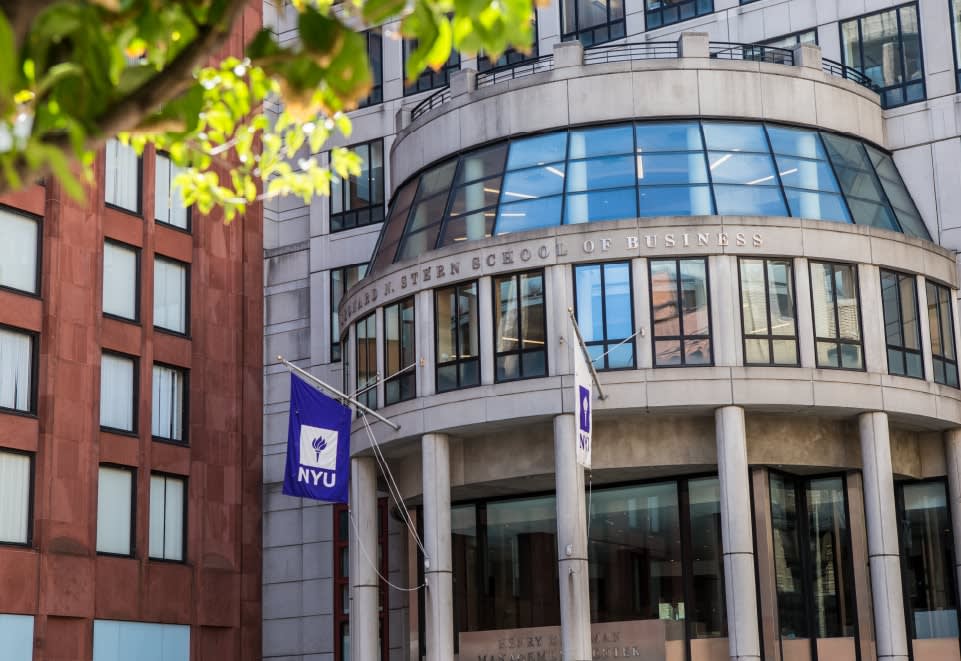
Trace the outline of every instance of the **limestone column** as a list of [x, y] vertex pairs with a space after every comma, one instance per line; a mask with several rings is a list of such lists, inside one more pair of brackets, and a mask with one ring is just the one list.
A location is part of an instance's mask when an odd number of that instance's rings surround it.
[[722, 546], [724, 563], [726, 604], [729, 635], [729, 656], [732, 661], [759, 661], [761, 657], [758, 621], [756, 579], [751, 510], [750, 483], [746, 447], [745, 415], [742, 407], [726, 406], [716, 410], [715, 415], [722, 532]]
[[904, 614], [897, 524], [888, 422], [887, 414], [882, 412], [870, 412], [859, 415], [859, 428], [863, 469], [863, 484], [869, 560], [874, 610], [877, 653], [878, 661], [907, 661], [908, 657], [905, 618]]
[[361, 661], [379, 658], [379, 582], [376, 569], [378, 546], [376, 467], [374, 457], [353, 457], [351, 461], [351, 472], [349, 500], [351, 523], [349, 531], [349, 546], [351, 614], [351, 661]]
[[454, 658], [452, 576], [449, 437], [445, 434], [425, 434], [422, 438], [422, 462], [424, 535], [423, 539], [426, 552], [425, 563], [425, 630], [427, 661], [449, 661]]
[[955, 557], [955, 567], [956, 575], [961, 578], [961, 530], [961, 428], [955, 428], [944, 432], [944, 441], [947, 469], [949, 504], [949, 510], [952, 516], [952, 527], [954, 539]]
[[562, 661], [588, 661], [592, 660], [586, 521], [586, 508], [584, 484], [584, 470], [576, 464], [575, 415], [562, 413], [554, 418], [555, 477], [556, 491], [558, 564], [561, 625]]

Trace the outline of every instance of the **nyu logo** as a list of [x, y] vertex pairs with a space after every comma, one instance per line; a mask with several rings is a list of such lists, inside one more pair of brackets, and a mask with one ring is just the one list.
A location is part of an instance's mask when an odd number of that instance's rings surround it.
[[578, 387], [579, 407], [579, 428], [581, 432], [588, 434], [591, 432], [591, 393], [588, 387], [582, 385]]
[[336, 483], [336, 469], [338, 434], [336, 430], [305, 425], [301, 425], [300, 432], [300, 447], [298, 475], [298, 481], [307, 482], [316, 486], [322, 482], [325, 487], [333, 487]]

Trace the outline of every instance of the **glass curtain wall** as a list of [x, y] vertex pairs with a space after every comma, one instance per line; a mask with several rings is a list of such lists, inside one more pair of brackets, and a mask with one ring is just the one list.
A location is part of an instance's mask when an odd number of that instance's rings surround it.
[[784, 659], [829, 661], [856, 658], [857, 638], [853, 566], [844, 477], [840, 476], [806, 478], [773, 472], [769, 476], [780, 645]]

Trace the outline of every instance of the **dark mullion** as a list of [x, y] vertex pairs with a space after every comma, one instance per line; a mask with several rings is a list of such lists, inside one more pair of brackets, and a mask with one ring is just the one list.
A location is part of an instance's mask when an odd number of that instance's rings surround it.
[[[598, 264], [600, 273], [600, 284], [602, 319], [602, 341], [601, 345], [604, 352], [602, 369], [607, 369], [609, 362], [609, 356], [607, 355], [608, 347], [608, 333], [607, 320], [606, 297], [606, 264]], [[591, 366], [596, 361], [588, 355], [588, 359], [591, 360]]]
[[767, 331], [767, 340], [769, 347], [768, 365], [774, 365], [773, 338], [772, 318], [771, 311], [769, 286], [768, 265], [768, 260], [761, 259], [764, 278], [764, 301], [766, 313]]
[[838, 343], [838, 354], [837, 361], [838, 367], [843, 369], [844, 366], [843, 355], [840, 350], [841, 329], [839, 315], [839, 310], [836, 279], [837, 271], [835, 264], [829, 264], [831, 277], [830, 278], [832, 302], [832, 306], [835, 320], [835, 328], [836, 340]]
[[701, 152], [703, 156], [711, 199], [712, 205], [712, 212], [717, 214], [717, 205], [713, 179], [708, 152], [707, 144], [702, 121], [697, 122], [701, 138]]
[[[693, 569], [692, 542], [690, 516], [689, 479], [676, 480], [676, 491], [679, 510], [679, 519], [681, 539], [682, 593], [685, 604], [693, 603], [693, 571], [687, 571]], [[685, 631], [684, 641], [686, 658], [691, 660], [691, 640], [694, 636], [694, 621], [685, 617], [684, 627]]]
[[[780, 170], [777, 161], [775, 152], [770, 137], [767, 124], [761, 124], [768, 149], [768, 155], [771, 161], [772, 166], [775, 173], [775, 180], [779, 189], [787, 216], [792, 216], [792, 213], [789, 202], [786, 196], [785, 187], [781, 178]], [[767, 279], [766, 276], [766, 259], [765, 262], [765, 283]], [[817, 159], [804, 159], [809, 160], [817, 161]], [[820, 189], [817, 192], [821, 193]]]

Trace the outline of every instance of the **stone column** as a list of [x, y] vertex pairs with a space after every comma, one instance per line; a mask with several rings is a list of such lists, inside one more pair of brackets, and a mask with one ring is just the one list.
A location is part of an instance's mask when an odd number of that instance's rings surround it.
[[716, 410], [715, 415], [723, 549], [726, 603], [729, 634], [729, 656], [732, 661], [760, 661], [760, 656], [755, 565], [751, 511], [750, 484], [746, 447], [745, 413], [742, 407], [726, 406]]
[[422, 436], [422, 462], [424, 535], [423, 539], [426, 552], [425, 563], [425, 630], [427, 661], [450, 661], [454, 656], [453, 631], [452, 564], [450, 494], [450, 460], [449, 439], [447, 435], [430, 433]]
[[961, 577], [961, 529], [961, 428], [955, 428], [944, 432], [944, 443], [947, 467], [949, 506], [952, 518], [952, 526], [955, 548], [955, 569], [957, 576]]
[[859, 428], [863, 469], [863, 485], [869, 561], [875, 619], [875, 629], [878, 661], [908, 661], [906, 627], [903, 602], [897, 522], [887, 413], [870, 412], [859, 415]]
[[561, 625], [562, 661], [588, 661], [592, 660], [586, 521], [586, 508], [584, 484], [584, 470], [576, 464], [575, 416], [571, 414], [562, 414], [554, 417], [555, 478], [556, 492], [558, 563]]
[[351, 461], [351, 472], [349, 502], [351, 522], [349, 534], [350, 591], [351, 603], [351, 661], [361, 661], [379, 658], [379, 582], [376, 567], [378, 548], [376, 465], [373, 457], [353, 457]]

